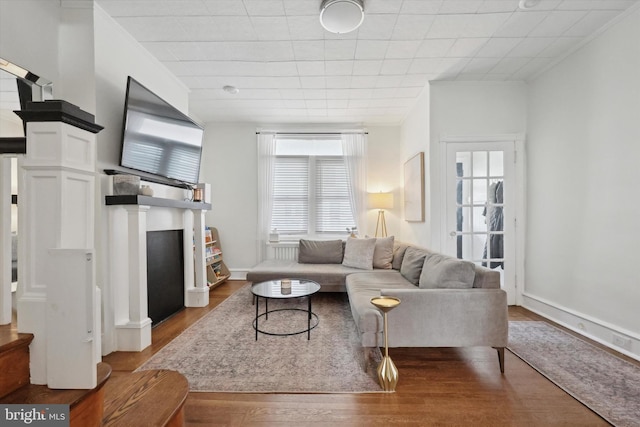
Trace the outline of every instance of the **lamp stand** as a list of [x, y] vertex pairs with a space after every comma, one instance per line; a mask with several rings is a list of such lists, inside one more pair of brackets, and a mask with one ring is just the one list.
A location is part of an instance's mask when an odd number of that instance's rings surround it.
[[387, 237], [387, 231], [384, 210], [380, 209], [378, 212], [377, 224], [376, 225], [375, 237], [378, 237], [378, 232], [380, 228], [381, 231], [381, 237]]

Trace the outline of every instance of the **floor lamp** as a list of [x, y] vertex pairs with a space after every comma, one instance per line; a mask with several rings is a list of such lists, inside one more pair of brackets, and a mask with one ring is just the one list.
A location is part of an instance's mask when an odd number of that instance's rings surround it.
[[368, 193], [368, 201], [369, 207], [374, 209], [378, 209], [378, 215], [375, 234], [375, 237], [378, 237], [379, 229], [381, 237], [387, 237], [387, 232], [386, 223], [384, 213], [384, 209], [393, 209], [393, 193], [386, 193], [381, 192], [377, 193]]

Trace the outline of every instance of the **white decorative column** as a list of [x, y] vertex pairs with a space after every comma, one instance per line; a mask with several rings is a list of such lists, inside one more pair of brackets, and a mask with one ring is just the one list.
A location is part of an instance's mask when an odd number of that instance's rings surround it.
[[[191, 211], [185, 211], [185, 217], [187, 212], [191, 213], [193, 227], [192, 228], [193, 232], [189, 233], [193, 238], [188, 239], [185, 237], [185, 266], [192, 264], [195, 272], [188, 277], [185, 273], [185, 307], [203, 307], [209, 305], [209, 288], [207, 284], [206, 269], [205, 240], [205, 234], [204, 230], [205, 224], [205, 215], [206, 211], [201, 209], [195, 209]], [[194, 251], [187, 251], [187, 244], [192, 247]], [[185, 236], [187, 235], [186, 220], [185, 222]]]
[[147, 347], [151, 344], [151, 326], [152, 322], [148, 315], [147, 282], [147, 251], [146, 247], [147, 213], [149, 206], [137, 205], [124, 205], [127, 215], [128, 256], [127, 281], [124, 288], [128, 290], [128, 317], [124, 322], [120, 321], [116, 324], [116, 337], [118, 351], [140, 351]]
[[103, 128], [95, 124], [93, 116], [64, 101], [29, 102], [26, 110], [17, 113], [27, 124], [27, 149], [19, 175], [20, 203], [18, 207], [20, 244], [19, 248], [18, 331], [35, 334], [30, 349], [31, 384], [46, 384], [51, 388], [92, 388], [96, 386], [96, 356], [98, 352], [100, 335], [99, 327], [100, 311], [96, 304], [96, 287], [94, 269], [94, 246], [96, 133]]

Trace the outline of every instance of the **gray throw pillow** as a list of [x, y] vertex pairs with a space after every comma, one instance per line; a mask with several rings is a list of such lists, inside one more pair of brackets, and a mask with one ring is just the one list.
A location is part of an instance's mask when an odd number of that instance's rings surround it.
[[472, 288], [475, 276], [475, 266], [472, 262], [461, 260], [443, 255], [434, 253], [427, 256], [424, 263], [419, 283], [420, 288], [434, 289], [437, 288], [462, 289], [468, 289]]
[[402, 263], [405, 252], [409, 245], [405, 243], [395, 241], [394, 244], [393, 252], [392, 269], [400, 271]]
[[378, 238], [376, 240], [373, 258], [373, 268], [388, 269], [392, 268], [393, 251], [394, 241], [394, 236], [388, 236], [390, 237]]
[[374, 238], [350, 238], [346, 241], [344, 257], [342, 263], [344, 266], [369, 270], [373, 270], [373, 257], [375, 249], [376, 239]]
[[299, 263], [315, 264], [338, 264], [342, 263], [343, 257], [343, 251], [342, 240], [335, 240], [321, 241], [300, 239], [299, 245], [298, 260]]
[[408, 281], [417, 286], [419, 282], [424, 260], [428, 253], [426, 250], [415, 248], [410, 246], [405, 251], [400, 271], [401, 275]]

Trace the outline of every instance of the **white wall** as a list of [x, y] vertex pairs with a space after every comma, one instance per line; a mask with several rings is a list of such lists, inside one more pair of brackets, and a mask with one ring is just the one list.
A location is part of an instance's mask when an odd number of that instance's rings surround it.
[[[429, 186], [430, 181], [429, 154], [430, 141], [429, 126], [429, 106], [430, 87], [426, 86], [413, 108], [401, 126], [401, 147], [400, 151], [401, 155], [399, 168], [401, 191], [399, 207], [400, 207], [401, 228], [400, 239], [403, 241], [429, 247], [431, 239], [431, 218], [429, 210], [431, 194]], [[403, 206], [404, 202], [403, 191], [404, 182], [403, 173], [404, 163], [419, 152], [425, 152], [425, 222], [408, 222], [404, 220]]]
[[637, 186], [640, 181], [640, 44], [640, 9], [636, 8], [630, 15], [531, 83], [529, 92], [528, 185], [527, 197], [528, 212], [526, 282], [527, 305], [565, 320], [570, 325], [611, 344], [613, 329], [635, 337], [633, 353], [640, 356], [640, 276], [637, 269], [640, 231], [640, 193]]
[[526, 84], [519, 82], [431, 82], [429, 115], [430, 127], [429, 167], [430, 185], [431, 196], [427, 203], [427, 214], [431, 222], [431, 239], [428, 246], [437, 251], [441, 250], [441, 216], [444, 200], [441, 189], [441, 161], [440, 140], [445, 137], [460, 136], [492, 136], [510, 134], [524, 134], [527, 126], [527, 97]]
[[[212, 211], [206, 214], [206, 225], [217, 227], [224, 253], [225, 262], [235, 277], [243, 277], [245, 272], [257, 263], [257, 173], [256, 124], [244, 123], [209, 123], [206, 127], [201, 172], [201, 180], [212, 184]], [[401, 182], [399, 149], [394, 151], [393, 146], [400, 147], [400, 136], [399, 127], [391, 126], [368, 127], [368, 160], [367, 187], [368, 191], [394, 191], [395, 208], [387, 212], [387, 227], [389, 234], [399, 234], [399, 194]], [[369, 210], [367, 217], [368, 225], [364, 234], [374, 235], [377, 211]]]

